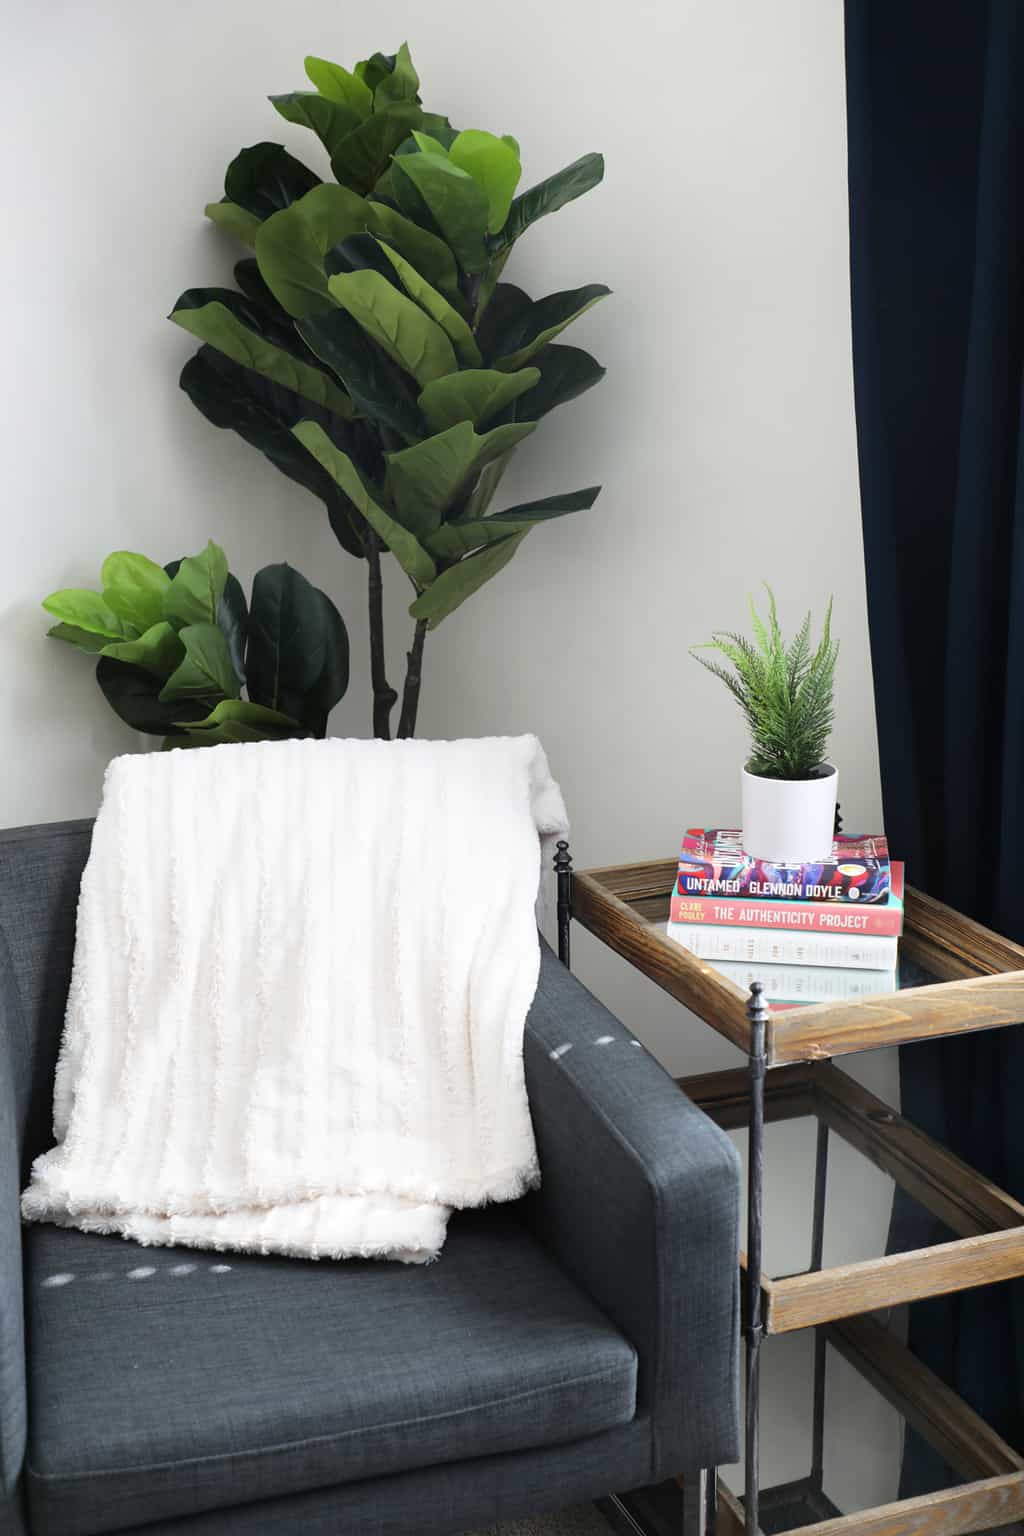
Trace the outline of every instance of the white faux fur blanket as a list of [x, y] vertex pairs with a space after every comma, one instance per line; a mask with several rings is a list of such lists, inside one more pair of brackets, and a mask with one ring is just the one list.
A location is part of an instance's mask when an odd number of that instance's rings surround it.
[[55, 1148], [36, 1160], [22, 1203], [23, 1216], [140, 1241], [317, 1257], [389, 1257], [420, 1263], [438, 1255], [450, 1208], [515, 1198], [539, 1179], [522, 1062], [523, 1028], [540, 969], [535, 909], [544, 839], [566, 831], [563, 801], [535, 737], [441, 742], [289, 741], [119, 757], [110, 764], [81, 889], [74, 968], [54, 1096]]

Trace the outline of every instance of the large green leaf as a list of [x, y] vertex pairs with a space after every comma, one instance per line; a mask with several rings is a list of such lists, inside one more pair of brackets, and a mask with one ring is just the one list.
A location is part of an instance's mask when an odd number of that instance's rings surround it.
[[527, 368], [513, 374], [492, 370], [471, 368], [447, 375], [428, 384], [419, 397], [420, 409], [434, 432], [441, 432], [461, 421], [468, 421], [476, 428], [503, 410], [514, 400], [536, 386], [542, 375], [537, 368]]
[[151, 626], [135, 640], [108, 643], [103, 649], [102, 654], [115, 660], [138, 666], [165, 681], [182, 662], [185, 652], [183, 643], [177, 631], [167, 621], [160, 621]]
[[300, 723], [283, 713], [248, 701], [236, 699], [224, 699], [203, 719], [192, 723], [181, 721], [175, 723], [184, 728], [190, 741], [201, 746], [228, 743], [244, 743], [268, 740], [282, 740], [302, 736], [304, 732]]
[[348, 311], [374, 341], [400, 366], [413, 376], [422, 388], [433, 379], [456, 370], [456, 361], [451, 343], [443, 330], [412, 300], [398, 291], [377, 272], [366, 270], [350, 273], [339, 273], [328, 279], [330, 297]]
[[350, 673], [350, 651], [347, 630], [341, 615], [326, 594], [314, 588], [323, 608], [325, 627], [325, 660], [323, 670], [304, 701], [302, 717], [303, 723], [313, 736], [321, 738], [326, 735], [328, 718], [331, 710], [347, 691]]
[[386, 257], [377, 239], [366, 232], [350, 236], [328, 255], [327, 264], [329, 275], [348, 274], [358, 271], [369, 270], [379, 273], [397, 293], [403, 290], [393, 267]]
[[245, 665], [244, 661], [248, 630], [248, 607], [243, 589], [237, 578], [229, 573], [217, 611], [216, 620], [227, 642], [233, 669], [241, 680], [245, 681]]
[[520, 368], [569, 325], [612, 291], [603, 284], [590, 284], [575, 290], [557, 292], [537, 301], [503, 340], [503, 346], [515, 348], [493, 359], [493, 367], [510, 372]]
[[589, 354], [578, 348], [556, 344], [549, 344], [534, 355], [534, 363], [540, 372], [539, 382], [518, 400], [515, 413], [518, 420], [537, 420], [555, 407], [576, 397], [600, 381], [607, 371]]
[[534, 302], [524, 290], [511, 283], [499, 282], [495, 287], [491, 300], [476, 325], [475, 333], [478, 344], [485, 359], [489, 360], [509, 349], [505, 342], [506, 337], [517, 337], [526, 322]]
[[512, 506], [493, 516], [488, 522], [501, 523], [537, 522], [549, 520], [575, 511], [588, 510], [592, 507], [601, 491], [601, 486], [591, 486], [573, 492], [559, 493], [549, 497]]
[[238, 205], [227, 201], [207, 203], [204, 210], [207, 217], [226, 232], [246, 245], [254, 246], [261, 224], [259, 219]]
[[429, 132], [414, 130], [412, 137], [415, 147], [404, 146], [401, 152], [414, 153], [417, 148], [426, 153], [431, 153], [439, 155], [443, 158], [447, 158], [447, 147], [439, 140], [433, 137]]
[[394, 158], [392, 165], [392, 184], [402, 210], [415, 220], [421, 209], [426, 208], [433, 223], [452, 249], [461, 265], [469, 273], [483, 272], [489, 262], [485, 241], [489, 207], [487, 195], [472, 177], [449, 160], [431, 153], [419, 152]]
[[446, 523], [430, 535], [426, 541], [430, 551], [439, 561], [457, 559], [475, 549], [504, 539], [515, 533], [527, 532], [538, 523], [591, 508], [599, 493], [601, 487], [592, 487], [571, 493], [566, 493], [519, 505], [489, 518]]
[[307, 56], [304, 62], [305, 74], [321, 95], [350, 109], [361, 120], [369, 115], [373, 106], [373, 93], [363, 80], [343, 67], [316, 56]]
[[367, 334], [362, 327], [346, 310], [339, 308], [298, 323], [298, 330], [309, 347], [343, 382], [356, 407], [374, 421], [383, 423], [407, 439], [420, 437], [423, 432], [423, 423], [409, 377]]
[[350, 133], [359, 126], [362, 120], [359, 114], [352, 106], [326, 97], [316, 92], [291, 92], [280, 95], [272, 95], [269, 99], [279, 114], [289, 122], [311, 129], [317, 136], [332, 159]]
[[372, 92], [376, 90], [377, 86], [392, 72], [395, 64], [395, 56], [376, 52], [368, 59], [358, 61], [355, 66], [355, 73], [358, 78], [363, 81]]
[[514, 452], [514, 445], [492, 459], [480, 472], [464, 502], [455, 511], [454, 517], [459, 521], [470, 521], [482, 518], [486, 512], [498, 488]]
[[262, 277], [255, 257], [246, 257], [235, 263], [233, 270], [236, 283], [245, 296], [268, 309], [272, 308], [280, 315], [282, 322], [290, 322], [291, 318], [283, 311]]
[[394, 554], [402, 567], [418, 587], [422, 588], [432, 581], [436, 573], [434, 562], [413, 534], [399, 523], [371, 497], [350, 458], [335, 446], [318, 424], [309, 421], [298, 424], [293, 430], [295, 435], [335, 480], [356, 508]]
[[415, 102], [397, 102], [383, 110], [377, 110], [344, 138], [331, 158], [332, 170], [339, 183], [361, 193], [367, 193], [374, 189], [379, 179], [387, 170], [392, 156], [409, 134], [423, 122], [422, 109]]
[[559, 209], [599, 184], [604, 175], [604, 161], [600, 154], [592, 153], [584, 156], [520, 195], [513, 202], [504, 226], [492, 241], [492, 249], [501, 250], [510, 246], [538, 219]]
[[416, 224], [391, 207], [371, 198], [366, 202], [366, 226], [370, 232], [384, 239], [407, 259], [423, 277], [452, 300], [458, 300], [459, 295], [457, 267], [449, 247], [441, 238]]
[[470, 555], [441, 573], [437, 578], [410, 606], [409, 613], [415, 619], [427, 619], [429, 629], [433, 629], [446, 617], [504, 568], [511, 559], [529, 530], [513, 534]]
[[209, 302], [198, 307], [180, 306], [169, 317], [181, 327], [243, 366], [253, 369], [301, 396], [345, 418], [351, 418], [353, 412], [352, 401], [330, 376], [269, 341], [245, 324], [222, 301]]
[[464, 421], [411, 447], [388, 455], [387, 487], [400, 522], [426, 544], [429, 533], [440, 525], [444, 512], [469, 474], [476, 450], [477, 438], [470, 423]]
[[42, 603], [43, 608], [64, 625], [102, 637], [107, 641], [135, 639], [139, 632], [138, 627], [122, 618], [112, 610], [101, 594], [89, 589], [63, 589], [49, 595]]
[[241, 438], [264, 454], [274, 467], [323, 501], [334, 533], [343, 547], [357, 558], [364, 554], [359, 524], [349, 502], [330, 477], [293, 436], [291, 428], [303, 415], [303, 402], [204, 345], [184, 366], [179, 383], [199, 411], [216, 427], [235, 431]]
[[455, 138], [448, 152], [451, 162], [470, 175], [486, 195], [488, 203], [487, 231], [493, 235], [502, 229], [508, 217], [513, 196], [521, 175], [521, 166], [518, 151], [510, 141], [481, 130], [464, 130]]
[[113, 710], [134, 730], [159, 735], [167, 735], [184, 738], [184, 727], [180, 722], [201, 718], [208, 713], [209, 704], [203, 701], [179, 700], [161, 702], [159, 696], [162, 685], [161, 679], [142, 668], [100, 656], [96, 671], [98, 685]]
[[109, 642], [103, 635], [88, 631], [66, 623], [59, 623], [47, 629], [47, 637], [59, 639], [87, 653], [94, 654], [101, 653]]
[[180, 630], [180, 639], [185, 649], [185, 657], [167, 680], [159, 696], [161, 702], [183, 698], [198, 698], [237, 697], [240, 690], [240, 681], [234, 670], [228, 645], [223, 633], [215, 622], [201, 622], [189, 625]]
[[274, 564], [259, 571], [253, 581], [246, 667], [249, 696], [255, 702], [301, 720], [305, 698], [323, 673], [327, 657], [327, 621], [320, 595], [300, 573], [286, 564]]
[[225, 177], [225, 202], [234, 204], [261, 221], [294, 202], [320, 183], [320, 179], [301, 162], [290, 155], [282, 145], [270, 142], [262, 142], [242, 149], [228, 167]]
[[234, 288], [213, 286], [192, 288], [184, 291], [175, 302], [174, 310], [198, 309], [209, 303], [220, 303], [229, 310], [237, 321], [263, 338], [310, 365], [315, 366], [297, 333], [294, 320], [280, 305], [263, 281], [255, 258], [246, 258], [235, 264], [235, 274], [243, 291]]
[[482, 361], [480, 352], [470, 327], [462, 316], [439, 291], [423, 278], [413, 265], [387, 243], [379, 240], [380, 248], [397, 275], [405, 291], [447, 335], [463, 365], [471, 368], [478, 367]]
[[127, 551], [116, 551], [106, 558], [101, 569], [104, 601], [113, 612], [141, 632], [160, 622], [164, 615], [164, 600], [171, 582], [162, 567], [140, 554]]
[[473, 314], [474, 325], [478, 328], [487, 310], [511, 253], [511, 247], [492, 257], [482, 276], [477, 292], [475, 308]]
[[398, 102], [418, 101], [419, 78], [412, 61], [408, 44], [403, 42], [394, 58], [391, 70], [380, 79], [374, 91], [374, 106], [376, 111], [380, 111], [383, 106]]
[[463, 421], [445, 431], [403, 450], [387, 455], [387, 484], [399, 517], [404, 525], [423, 532], [437, 527], [447, 510], [455, 504], [484, 467], [514, 446], [534, 428], [532, 423], [502, 425], [483, 435], [477, 435], [469, 422]]
[[223, 549], [210, 540], [202, 553], [196, 556], [183, 558], [165, 593], [164, 602], [164, 616], [177, 627], [215, 624], [219, 604], [224, 593], [228, 576], [227, 562]]
[[366, 225], [366, 204], [359, 195], [342, 186], [324, 183], [260, 225], [255, 241], [256, 255], [261, 275], [276, 299], [289, 314], [298, 319], [332, 308], [325, 267], [327, 253], [349, 236], [361, 232]]

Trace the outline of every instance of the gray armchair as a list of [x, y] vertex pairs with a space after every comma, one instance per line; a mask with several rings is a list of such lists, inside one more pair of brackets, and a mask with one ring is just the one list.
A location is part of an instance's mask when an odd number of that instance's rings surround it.
[[733, 1147], [611, 1015], [544, 949], [540, 986], [526, 1030], [526, 1068], [544, 1187], [521, 1203], [454, 1215], [441, 1261], [426, 1267], [367, 1262], [325, 1263], [141, 1247], [120, 1239], [43, 1226], [20, 1227], [19, 1198], [31, 1159], [49, 1145], [52, 1081], [72, 957], [77, 894], [92, 824], [76, 822], [0, 832], [0, 1534], [10, 1536], [95, 1536], [115, 1530], [161, 1536], [341, 1536], [437, 1536], [710, 1467], [737, 1457], [737, 1268], [739, 1176]]

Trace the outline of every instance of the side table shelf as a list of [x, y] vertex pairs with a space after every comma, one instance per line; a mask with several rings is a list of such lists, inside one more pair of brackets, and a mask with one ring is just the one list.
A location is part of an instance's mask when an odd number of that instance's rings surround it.
[[[1024, 1019], [1024, 949], [921, 893], [907, 889], [896, 992], [773, 1011], [756, 983], [748, 994], [664, 934], [676, 866], [674, 859], [573, 873], [567, 845], [558, 852], [559, 953], [569, 964], [571, 919], [587, 929], [743, 1051], [747, 1067], [680, 1080], [681, 1088], [725, 1129], [748, 1128], [748, 1201], [746, 1251], [741, 1256], [746, 1375], [746, 1487], [742, 1501], [718, 1480], [718, 1536], [755, 1536], [790, 1529], [821, 1536], [950, 1536], [1024, 1521], [1024, 1457], [1003, 1441], [870, 1313], [924, 1298], [1024, 1276], [1024, 1206], [925, 1135], [832, 1063], [844, 1054], [1017, 1023]], [[835, 1348], [937, 1451], [963, 1482], [936, 1493], [842, 1516], [824, 1494], [822, 1473], [826, 1351]], [[822, 1258], [830, 1138], [834, 1136], [853, 1147], [939, 1220], [951, 1238], [921, 1249], [826, 1267]], [[814, 1329], [813, 1439], [808, 1477], [776, 1489], [759, 1489], [760, 1353], [767, 1335]], [[807, 1268], [780, 1277], [767, 1276], [762, 1263], [765, 1124], [811, 1116], [817, 1125], [811, 1237]], [[636, 1531], [668, 1529], [654, 1513], [626, 1514]]]

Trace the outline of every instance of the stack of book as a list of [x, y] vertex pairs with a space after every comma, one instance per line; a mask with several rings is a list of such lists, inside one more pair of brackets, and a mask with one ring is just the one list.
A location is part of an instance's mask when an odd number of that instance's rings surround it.
[[668, 935], [743, 986], [760, 979], [773, 1000], [803, 1003], [870, 995], [894, 990], [898, 940], [903, 924], [903, 863], [891, 860], [884, 836], [837, 836], [828, 863], [782, 867], [744, 855], [739, 831], [690, 829], [684, 838], [670, 909]]

